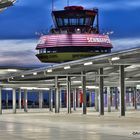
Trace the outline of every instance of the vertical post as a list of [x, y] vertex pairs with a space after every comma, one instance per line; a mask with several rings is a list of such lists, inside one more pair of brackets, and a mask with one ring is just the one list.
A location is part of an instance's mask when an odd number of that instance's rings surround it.
[[110, 90], [110, 87], [107, 87], [107, 102], [108, 112], [111, 112], [111, 99], [110, 92], [111, 94]]
[[71, 113], [71, 79], [68, 75], [67, 77], [67, 112], [70, 113]]
[[89, 94], [89, 107], [92, 107], [92, 91], [90, 89]]
[[19, 109], [23, 108], [21, 106], [21, 89], [19, 89], [19, 93], [18, 100], [18, 105]]
[[53, 111], [53, 89], [50, 90], [49, 99], [49, 109], [52, 113]]
[[80, 94], [78, 89], [77, 96], [77, 100], [78, 108], [80, 108]]
[[39, 91], [39, 108], [41, 109], [43, 106], [43, 91]]
[[25, 89], [24, 92], [24, 112], [27, 112], [28, 110], [28, 104], [27, 93], [27, 89]]
[[98, 113], [99, 109], [99, 89], [95, 89], [95, 109]]
[[100, 100], [99, 105], [99, 109], [100, 115], [104, 115], [104, 99], [103, 86], [103, 75], [102, 77], [103, 73], [103, 68], [100, 68], [99, 71], [99, 76], [100, 74], [99, 79], [99, 94], [100, 98], [99, 102]]
[[124, 67], [122, 64], [120, 67], [119, 65], [120, 75], [120, 114], [121, 116], [125, 116], [125, 84], [124, 71]]
[[60, 111], [62, 107], [62, 90], [60, 89], [59, 97], [60, 95], [59, 99], [60, 97], [60, 102], [59, 100], [60, 104]]
[[59, 100], [60, 102], [59, 97], [60, 97], [59, 94], [59, 90], [58, 77], [56, 75], [55, 80], [55, 99], [56, 97], [55, 102], [55, 113], [59, 113]]
[[82, 87], [83, 99], [83, 114], [87, 114], [87, 108], [86, 99], [87, 101], [86, 96], [86, 79], [85, 72], [80, 73], [82, 74], [81, 79], [82, 83]]
[[0, 114], [2, 114], [2, 87], [0, 87]]
[[6, 107], [8, 110], [8, 99], [9, 101], [8, 97], [9, 99], [8, 95], [8, 91], [6, 91]]
[[76, 111], [76, 97], [77, 89], [75, 88], [73, 92], [73, 110]]
[[136, 111], [137, 109], [137, 88], [134, 87], [133, 91], [134, 93], [134, 105]]
[[115, 87], [115, 109], [118, 110], [118, 87]]
[[13, 100], [12, 98], [13, 110], [14, 115], [16, 112], [16, 89], [13, 88], [12, 92], [12, 96]]

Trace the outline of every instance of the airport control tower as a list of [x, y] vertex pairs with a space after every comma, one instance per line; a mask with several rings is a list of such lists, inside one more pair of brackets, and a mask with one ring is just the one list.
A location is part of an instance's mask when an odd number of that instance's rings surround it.
[[56, 11], [52, 11], [52, 16], [54, 24], [54, 25], [55, 26], [50, 29], [49, 34], [41, 36], [40, 40], [36, 48], [38, 52], [38, 54], [36, 55], [41, 62], [49, 62], [58, 63], [70, 61], [79, 59], [87, 57], [94, 56], [106, 53], [110, 53], [111, 51], [112, 45], [110, 41], [109, 36], [107, 35], [100, 34], [99, 25], [99, 15], [98, 10], [97, 8], [89, 9], [85, 9], [84, 7], [80, 6], [67, 6], [62, 10]]

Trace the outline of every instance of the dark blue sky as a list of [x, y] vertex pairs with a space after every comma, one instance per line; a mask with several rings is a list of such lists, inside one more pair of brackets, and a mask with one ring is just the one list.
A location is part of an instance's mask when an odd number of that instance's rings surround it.
[[[15, 5], [9, 8], [0, 14], [0, 52], [1, 50], [0, 57], [0, 64], [15, 64], [13, 63], [20, 64], [40, 64], [40, 63], [35, 56], [35, 49], [38, 37], [35, 34], [35, 32], [41, 32], [45, 31], [46, 33], [52, 24], [51, 17], [50, 12], [51, 14], [51, 0], [18, 0]], [[140, 10], [140, 0], [70, 0], [70, 5], [81, 5], [87, 8], [99, 7], [100, 13], [100, 28], [102, 32], [107, 31], [113, 30], [115, 32], [111, 37], [112, 41], [115, 49], [137, 47], [140, 43], [140, 14], [139, 16]], [[56, 9], [63, 9], [64, 6], [66, 6], [66, 0], [55, 0], [54, 7]]]

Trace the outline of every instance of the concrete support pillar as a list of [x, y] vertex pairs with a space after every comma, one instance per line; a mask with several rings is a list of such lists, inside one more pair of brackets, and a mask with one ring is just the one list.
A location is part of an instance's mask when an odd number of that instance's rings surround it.
[[16, 112], [16, 89], [13, 89], [12, 92], [12, 98], [13, 110], [14, 115]]
[[2, 114], [2, 88], [0, 86], [0, 114]]
[[134, 106], [136, 111], [137, 109], [137, 88], [132, 89], [135, 91], [133, 91], [134, 93]]
[[71, 79], [68, 75], [67, 80], [67, 112], [70, 113], [71, 113]]
[[55, 80], [55, 113], [59, 113], [59, 107], [60, 105], [59, 104], [60, 101], [59, 97], [60, 99], [59, 90], [58, 77], [56, 75]]
[[73, 92], [73, 110], [76, 111], [76, 97], [77, 89], [75, 88]]
[[49, 99], [49, 109], [52, 113], [53, 111], [53, 89], [50, 90]]
[[60, 97], [60, 102], [59, 100], [60, 104], [60, 110], [62, 107], [62, 90], [60, 89], [59, 97], [60, 95], [59, 99]]
[[89, 91], [89, 107], [93, 106], [92, 105], [92, 91]]
[[18, 99], [18, 106], [20, 110], [22, 108], [21, 103], [21, 89], [19, 89], [19, 93], [17, 94], [19, 94]]
[[80, 92], [78, 90], [77, 95], [77, 100], [78, 108], [80, 108]]
[[83, 114], [87, 114], [87, 106], [86, 99], [87, 101], [86, 94], [86, 79], [85, 72], [80, 73], [82, 74], [81, 79], [82, 83], [82, 87], [83, 99]]
[[39, 91], [39, 108], [41, 109], [43, 106], [43, 91]]
[[103, 81], [103, 75], [102, 77], [103, 73], [103, 68], [100, 68], [99, 71], [99, 76], [100, 74], [99, 79], [99, 96], [100, 96], [99, 100], [100, 98], [99, 103], [99, 111], [100, 115], [104, 115], [104, 99], [103, 86], [104, 88]]
[[115, 87], [115, 109], [118, 110], [118, 87]]
[[95, 89], [95, 109], [98, 113], [99, 109], [99, 89]]
[[8, 91], [6, 91], [6, 107], [8, 110], [8, 101], [9, 99], [8, 95]]
[[111, 95], [110, 87], [107, 87], [107, 104], [108, 112], [111, 112], [111, 98], [110, 93]]
[[119, 65], [120, 77], [119, 76], [120, 84], [120, 114], [121, 116], [125, 116], [125, 82], [124, 71], [124, 67], [122, 64], [120, 67]]
[[24, 112], [27, 112], [28, 110], [28, 104], [27, 93], [27, 89], [25, 89], [24, 92]]

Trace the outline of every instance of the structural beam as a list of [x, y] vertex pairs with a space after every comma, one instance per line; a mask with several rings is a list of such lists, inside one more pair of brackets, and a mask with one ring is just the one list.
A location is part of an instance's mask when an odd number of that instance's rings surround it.
[[68, 75], [67, 80], [67, 112], [70, 113], [71, 113], [71, 79]]
[[110, 87], [107, 87], [107, 104], [108, 112], [111, 112], [111, 96]]
[[21, 103], [21, 89], [19, 89], [19, 93], [17, 94], [19, 94], [18, 99], [18, 106], [20, 110], [22, 108]]
[[14, 115], [16, 112], [16, 89], [13, 88], [12, 93], [12, 98], [13, 110]]
[[100, 74], [99, 79], [99, 96], [100, 96], [99, 100], [100, 98], [99, 102], [100, 100], [99, 105], [99, 111], [100, 115], [104, 115], [104, 94], [103, 90], [104, 86], [103, 81], [103, 75], [102, 77], [103, 73], [103, 68], [100, 68], [99, 71], [99, 76]]
[[59, 105], [60, 99], [58, 98], [60, 98], [59, 94], [59, 90], [58, 77], [56, 75], [55, 80], [55, 113], [59, 113]]
[[95, 89], [95, 109], [98, 113], [99, 109], [99, 89]]
[[50, 90], [49, 99], [49, 109], [52, 113], [53, 111], [53, 89]]
[[0, 114], [2, 114], [2, 88], [0, 86]]
[[86, 79], [85, 72], [82, 72], [81, 80], [82, 84], [82, 88], [83, 98], [83, 114], [87, 114], [87, 106], [86, 99], [87, 101], [86, 96]]
[[43, 106], [43, 91], [39, 91], [39, 108], [41, 109]]
[[124, 71], [124, 67], [122, 64], [120, 67], [119, 65], [120, 77], [119, 75], [120, 85], [120, 114], [121, 116], [125, 116], [125, 82]]
[[77, 91], [76, 87], [73, 91], [73, 110], [76, 111], [76, 99], [77, 95], [76, 97]]
[[28, 104], [27, 93], [27, 89], [25, 89], [24, 92], [24, 112], [27, 112], [28, 110]]

